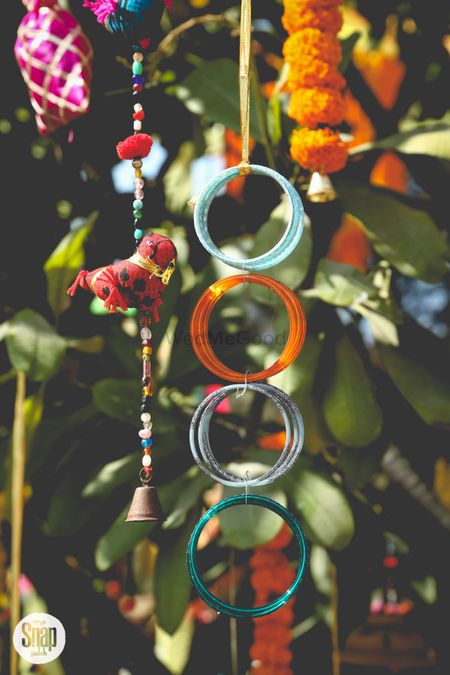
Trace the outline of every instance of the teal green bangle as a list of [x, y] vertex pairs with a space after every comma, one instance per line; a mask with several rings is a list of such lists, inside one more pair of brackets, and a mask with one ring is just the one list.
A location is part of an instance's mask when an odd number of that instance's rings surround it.
[[250, 165], [251, 174], [267, 176], [276, 181], [288, 197], [290, 205], [290, 217], [285, 232], [279, 241], [271, 250], [257, 257], [240, 260], [231, 258], [220, 251], [210, 236], [208, 228], [208, 212], [214, 198], [222, 187], [240, 175], [239, 167], [231, 167], [221, 172], [207, 183], [197, 200], [194, 212], [194, 224], [197, 235], [201, 243], [210, 254], [225, 263], [240, 270], [251, 271], [258, 271], [272, 267], [280, 263], [293, 252], [300, 240], [303, 231], [304, 221], [304, 210], [299, 194], [292, 184], [283, 176], [277, 172], [267, 167], [258, 165]]
[[[303, 577], [307, 560], [307, 548], [303, 532], [295, 517], [285, 508], [274, 500], [260, 495], [248, 494], [243, 494], [224, 499], [212, 507], [201, 517], [194, 530], [189, 541], [187, 552], [187, 562], [189, 574], [193, 585], [202, 599], [218, 612], [237, 618], [249, 617], [248, 618], [263, 616], [276, 611], [288, 602], [296, 591]], [[202, 530], [210, 519], [222, 511], [230, 507], [245, 504], [257, 505], [269, 509], [281, 517], [290, 527], [298, 543], [300, 555], [300, 559], [297, 574], [292, 584], [283, 595], [271, 603], [257, 607], [243, 608], [227, 604], [211, 594], [200, 578], [197, 568], [197, 546]]]

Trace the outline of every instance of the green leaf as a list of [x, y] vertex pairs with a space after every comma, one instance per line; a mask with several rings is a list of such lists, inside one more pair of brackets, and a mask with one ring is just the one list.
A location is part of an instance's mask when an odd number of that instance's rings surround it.
[[381, 456], [381, 452], [375, 451], [371, 448], [362, 452], [358, 449], [339, 449], [337, 457], [337, 464], [344, 474], [347, 486], [352, 490], [360, 489], [366, 486], [379, 467]]
[[83, 353], [94, 354], [98, 354], [103, 350], [104, 346], [104, 338], [100, 335], [95, 335], [90, 337], [84, 338], [71, 338], [67, 340], [67, 347], [79, 351]]
[[171, 635], [176, 631], [184, 616], [188, 605], [191, 592], [191, 586], [186, 563], [186, 551], [188, 542], [200, 514], [200, 509], [193, 509], [183, 529], [174, 536], [170, 537], [170, 543], [163, 542], [160, 547], [156, 563], [155, 576], [155, 611], [158, 625]]
[[160, 345], [167, 330], [169, 322], [175, 311], [175, 307], [181, 291], [181, 285], [182, 279], [180, 269], [177, 267], [172, 276], [169, 284], [162, 297], [163, 303], [162, 309], [160, 312], [160, 321], [152, 323], [152, 335], [153, 343], [158, 346]]
[[116, 488], [133, 479], [136, 475], [136, 467], [139, 466], [140, 453], [134, 453], [104, 465], [82, 490], [81, 495], [82, 499], [92, 498], [99, 499], [106, 499], [113, 493]]
[[345, 210], [361, 220], [362, 224], [378, 254], [383, 257], [403, 274], [430, 282], [438, 281], [447, 273], [446, 257], [448, 253], [447, 239], [444, 233], [440, 232], [430, 217], [426, 212], [407, 205], [393, 193], [357, 183], [342, 181], [337, 188]]
[[[308, 272], [312, 250], [312, 240], [309, 228], [305, 226], [300, 242], [293, 252], [281, 265], [265, 270], [265, 275], [279, 280], [295, 290], [302, 282]], [[254, 245], [248, 257], [255, 257], [270, 250], [283, 236], [289, 217], [289, 201], [283, 196], [281, 202], [270, 215], [269, 219], [258, 231], [255, 237]], [[280, 303], [277, 294], [267, 292], [267, 289], [256, 284], [251, 284], [252, 295], [261, 302], [275, 304]]]
[[155, 643], [154, 652], [156, 657], [172, 675], [182, 675], [188, 662], [195, 630], [195, 622], [191, 615], [186, 614], [181, 623], [173, 635], [169, 634], [156, 624], [155, 629]]
[[373, 337], [377, 342], [388, 345], [397, 346], [399, 345], [399, 338], [396, 323], [382, 313], [371, 309], [362, 304], [363, 305], [354, 305], [354, 309], [364, 317], [366, 318], [369, 324]]
[[27, 480], [33, 479], [34, 474], [45, 465], [53, 451], [57, 448], [66, 446], [75, 433], [80, 437], [82, 429], [99, 413], [93, 405], [88, 405], [78, 410], [72, 414], [57, 418], [51, 418], [42, 420], [33, 435], [31, 446], [27, 462], [26, 473]]
[[186, 140], [180, 147], [178, 154], [163, 177], [164, 190], [167, 209], [172, 213], [185, 215], [191, 217], [191, 210], [187, 202], [192, 198], [191, 175], [191, 164], [196, 155], [195, 143]]
[[[252, 505], [243, 505], [222, 511], [219, 515], [223, 537], [223, 542], [227, 545], [243, 550], [253, 548], [269, 541], [275, 537], [281, 528], [283, 522], [278, 515], [268, 510]], [[228, 467], [231, 472], [243, 476], [248, 469], [251, 476], [255, 477], [265, 472], [269, 467], [252, 462], [238, 464], [233, 464]], [[258, 494], [262, 494], [286, 506], [287, 502], [286, 497], [282, 490], [272, 485], [258, 488]], [[237, 494], [241, 494], [244, 490], [224, 487], [224, 498]]]
[[317, 403], [310, 393], [302, 393], [296, 392], [293, 397], [298, 406], [303, 419], [305, 432], [305, 449], [309, 454], [314, 455], [322, 453], [327, 449], [327, 437]]
[[300, 470], [293, 474], [286, 483], [289, 497], [293, 500], [296, 508], [299, 512], [306, 536], [314, 543], [336, 550], [340, 550], [348, 546], [354, 534], [355, 525], [351, 508], [343, 491], [328, 476], [308, 470]]
[[450, 428], [450, 384], [439, 378], [418, 361], [402, 354], [399, 350], [387, 347], [380, 346], [380, 352], [384, 366], [397, 388], [419, 415], [427, 424], [440, 427]]
[[163, 529], [175, 529], [181, 526], [185, 521], [189, 510], [193, 507], [200, 497], [208, 488], [212, 487], [212, 480], [204, 474], [196, 467], [193, 467], [187, 473], [187, 478], [184, 480], [172, 509], [171, 510], [163, 524]]
[[[118, 560], [130, 551], [144, 538], [154, 529], [156, 523], [148, 522], [125, 523], [125, 520], [127, 516], [129, 508], [129, 503], [107, 531], [100, 538], [97, 544], [95, 555], [95, 561], [98, 569], [104, 571], [108, 569]], [[179, 496], [182, 487], [186, 481], [186, 476], [184, 475], [162, 486], [158, 486], [158, 493], [164, 513], [170, 514]]]
[[272, 144], [275, 146], [279, 145], [282, 135], [282, 121], [280, 99], [279, 94], [275, 94], [270, 97], [268, 104], [267, 121], [268, 131]]
[[138, 415], [136, 411], [139, 403], [141, 394], [140, 389], [139, 382], [135, 380], [125, 380], [109, 378], [97, 382], [92, 386], [93, 401], [98, 410], [111, 417], [133, 425], [137, 424]]
[[151, 533], [155, 526], [155, 522], [143, 522], [127, 523], [125, 522], [129, 509], [129, 503], [125, 508], [109, 529], [98, 541], [95, 554], [95, 561], [97, 568], [101, 571], [106, 571], [118, 560], [130, 551], [143, 539]]
[[350, 154], [359, 154], [376, 149], [391, 149], [404, 154], [426, 155], [446, 160], [450, 160], [450, 124], [433, 120], [418, 124], [411, 129], [406, 130], [383, 139], [360, 145], [355, 147], [350, 150]]
[[83, 225], [74, 230], [69, 232], [61, 241], [45, 263], [44, 268], [47, 278], [48, 289], [47, 294], [48, 301], [54, 312], [57, 318], [67, 304], [68, 297], [66, 293], [67, 288], [85, 261], [83, 245], [87, 236], [89, 235], [98, 216], [98, 212], [93, 212], [85, 221]]
[[30, 309], [23, 309], [14, 316], [8, 323], [6, 342], [9, 358], [16, 371], [23, 371], [29, 379], [36, 381], [46, 380], [52, 377], [58, 370], [66, 350], [66, 342], [41, 315]]
[[373, 297], [377, 294], [377, 289], [369, 279], [363, 274], [352, 266], [339, 263], [326, 259], [322, 259], [319, 263], [314, 280], [314, 288], [303, 292], [306, 297], [317, 297], [330, 304], [341, 306], [348, 306], [354, 303], [358, 303], [365, 302], [368, 298]]
[[325, 420], [330, 431], [337, 440], [349, 447], [362, 447], [371, 443], [379, 436], [382, 426], [382, 415], [381, 410], [374, 396], [372, 383], [366, 371], [361, 358], [344, 334], [336, 345], [336, 363], [334, 372], [330, 378], [323, 402], [323, 411]]
[[130, 377], [138, 377], [142, 368], [140, 362], [138, 351], [139, 346], [135, 337], [130, 337], [120, 326], [112, 326], [106, 334], [106, 348], [110, 351], [115, 363], [119, 363]]
[[[322, 347], [322, 340], [315, 336], [311, 336], [306, 339], [300, 355], [291, 365], [291, 366], [268, 380], [269, 384], [276, 386], [284, 391], [288, 394], [294, 396], [309, 392], [313, 388]], [[274, 362], [278, 355], [271, 351], [267, 358], [267, 364]], [[281, 333], [277, 327], [276, 334]], [[287, 338], [288, 327], [285, 334]]]
[[[238, 84], [239, 79], [237, 63], [229, 59], [223, 58], [206, 62], [198, 67], [186, 77], [184, 81], [175, 88], [176, 95], [192, 113], [205, 116], [210, 120], [221, 124], [236, 131], [240, 131], [239, 101]], [[250, 135], [259, 142], [263, 142], [263, 133], [259, 126], [255, 105], [251, 103]]]

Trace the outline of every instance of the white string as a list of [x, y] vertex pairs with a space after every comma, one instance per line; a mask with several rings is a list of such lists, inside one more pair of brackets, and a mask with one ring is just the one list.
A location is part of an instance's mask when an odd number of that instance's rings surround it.
[[237, 387], [235, 396], [237, 400], [238, 399], [243, 396], [246, 392], [248, 388], [248, 377], [249, 371], [248, 369], [245, 373], [244, 386], [241, 390]]
[[245, 472], [244, 476], [245, 486], [245, 503], [247, 506], [248, 502], [248, 481], [251, 480], [251, 474], [249, 470], [247, 469]]

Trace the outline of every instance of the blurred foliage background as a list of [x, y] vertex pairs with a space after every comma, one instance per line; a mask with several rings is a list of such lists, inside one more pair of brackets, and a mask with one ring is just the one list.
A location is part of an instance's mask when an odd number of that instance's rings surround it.
[[[3, 16], [1, 152], [3, 159], [3, 245], [1, 250], [0, 407], [0, 672], [8, 674], [11, 446], [17, 371], [26, 372], [25, 420], [27, 440], [22, 597], [24, 614], [44, 606], [64, 623], [69, 640], [60, 660], [39, 671], [51, 674], [247, 673], [253, 625], [241, 621], [237, 628], [194, 600], [185, 568], [185, 544], [202, 509], [221, 494], [193, 465], [188, 440], [190, 417], [209, 386], [218, 384], [195, 358], [188, 339], [190, 311], [207, 284], [231, 272], [209, 258], [195, 237], [189, 200], [212, 174], [239, 161], [237, 71], [239, 9], [232, 0], [176, 0], [174, 11], [164, 16], [158, 42], [176, 25], [209, 12], [216, 16], [170, 40], [165, 53], [146, 62], [146, 128], [158, 142], [146, 164], [146, 226], [172, 236], [180, 259], [153, 334], [157, 349], [154, 405], [155, 477], [168, 519], [163, 526], [123, 524], [139, 469], [139, 344], [136, 315], [105, 315], [87, 292], [70, 301], [64, 291], [82, 264], [91, 269], [131, 255], [130, 174], [117, 160], [114, 144], [129, 133], [129, 53], [125, 44], [110, 37], [76, 1], [70, 4], [95, 49], [91, 112], [49, 138], [39, 138], [12, 49], [23, 6], [12, 2]], [[308, 316], [308, 336], [300, 358], [272, 381], [293, 396], [304, 417], [306, 436], [304, 454], [289, 475], [267, 491], [297, 513], [311, 544], [310, 568], [294, 604], [293, 673], [336, 673], [450, 672], [450, 644], [446, 614], [450, 599], [450, 466], [449, 289], [447, 234], [450, 155], [448, 6], [444, 3], [354, 0], [345, 6], [342, 36], [349, 113], [344, 131], [352, 137], [349, 165], [333, 178], [339, 199], [325, 204], [304, 203], [309, 218], [300, 246], [284, 264], [268, 272], [298, 292]], [[309, 180], [288, 157], [288, 137], [293, 125], [286, 116], [287, 94], [276, 84], [282, 71], [281, 2], [254, 3], [253, 163], [271, 164], [295, 182], [304, 195]], [[288, 329], [286, 316], [269, 292], [246, 287], [221, 300], [210, 325], [216, 336], [234, 335], [228, 344], [218, 339], [215, 349], [228, 364], [244, 372], [274, 360]], [[209, 218], [214, 239], [238, 255], [267, 250], [283, 229], [285, 207], [274, 184], [251, 177], [234, 183], [213, 204]], [[249, 395], [231, 401], [213, 418], [212, 439], [219, 459], [254, 469], [275, 462], [280, 445], [281, 421], [270, 405]], [[200, 556], [210, 582], [249, 603], [248, 557], [282, 525], [260, 513], [214, 524]], [[227, 572], [233, 548], [239, 576]]]

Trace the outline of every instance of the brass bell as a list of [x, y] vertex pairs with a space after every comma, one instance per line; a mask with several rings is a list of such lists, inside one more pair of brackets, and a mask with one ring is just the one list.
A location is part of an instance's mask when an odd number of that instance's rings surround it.
[[311, 177], [309, 186], [305, 197], [311, 202], [318, 203], [324, 203], [336, 200], [337, 194], [328, 175], [317, 172], [314, 172]]
[[165, 516], [163, 512], [156, 488], [150, 485], [145, 485], [136, 488], [130, 508], [125, 522], [161, 521], [165, 521]]

